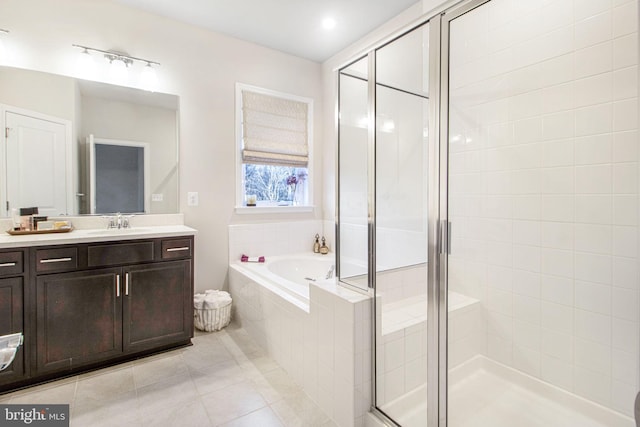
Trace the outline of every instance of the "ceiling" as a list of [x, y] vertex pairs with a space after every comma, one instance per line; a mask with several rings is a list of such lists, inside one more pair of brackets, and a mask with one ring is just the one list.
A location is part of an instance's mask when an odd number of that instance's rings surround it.
[[[179, 0], [114, 0], [119, 3], [225, 34], [318, 62], [322, 62], [354, 42], [383, 23], [394, 17], [421, 0]], [[323, 29], [322, 20], [328, 17], [335, 19], [335, 28], [329, 30]]]

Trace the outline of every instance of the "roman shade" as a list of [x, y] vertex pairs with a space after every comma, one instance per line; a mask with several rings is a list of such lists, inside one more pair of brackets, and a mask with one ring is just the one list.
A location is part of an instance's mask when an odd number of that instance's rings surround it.
[[309, 155], [308, 140], [308, 104], [300, 101], [254, 92], [247, 90], [242, 90], [242, 122], [243, 140], [242, 159], [243, 163], [266, 164], [295, 167], [307, 167]]

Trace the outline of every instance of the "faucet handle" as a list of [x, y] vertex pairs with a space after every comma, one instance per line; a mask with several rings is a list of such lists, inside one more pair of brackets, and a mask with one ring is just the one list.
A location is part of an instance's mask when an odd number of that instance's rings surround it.
[[122, 228], [131, 228], [131, 219], [135, 216], [133, 215], [122, 215]]
[[107, 229], [115, 228], [116, 227], [115, 216], [103, 215], [102, 218], [107, 220]]

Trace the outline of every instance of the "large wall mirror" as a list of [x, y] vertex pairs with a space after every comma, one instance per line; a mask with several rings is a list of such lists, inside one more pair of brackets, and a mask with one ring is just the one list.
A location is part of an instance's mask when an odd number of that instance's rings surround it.
[[[41, 214], [53, 216], [86, 214], [125, 213], [178, 213], [178, 113], [179, 101], [178, 96], [151, 92], [46, 73], [8, 67], [0, 67], [0, 124], [3, 128], [0, 150], [0, 217], [10, 216], [13, 208], [38, 206]], [[115, 203], [132, 197], [138, 200], [132, 204]], [[124, 176], [136, 174], [135, 180], [120, 179]]]

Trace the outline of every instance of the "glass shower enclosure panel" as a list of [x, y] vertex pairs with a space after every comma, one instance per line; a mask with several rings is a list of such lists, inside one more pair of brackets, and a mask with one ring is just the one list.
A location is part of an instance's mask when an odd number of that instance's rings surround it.
[[[453, 233], [448, 264], [448, 426], [633, 426], [634, 398], [639, 388], [640, 311], [638, 307], [637, 136], [637, 85], [625, 86], [622, 68], [631, 66], [637, 78], [637, 45], [634, 41], [627, 64], [611, 58], [623, 54], [614, 32], [604, 32], [596, 46], [584, 47], [591, 42], [577, 36], [585, 23], [617, 14], [614, 6], [607, 2], [595, 13], [559, 0], [540, 3], [489, 1], [472, 1], [443, 15], [443, 129], [448, 158], [448, 192], [444, 196]], [[630, 135], [633, 154], [626, 156], [622, 167], [615, 158], [618, 144]], [[623, 195], [621, 169], [633, 169], [632, 196]], [[630, 105], [635, 118], [625, 126], [618, 125], [624, 107]], [[630, 211], [621, 199], [634, 200]]]
[[368, 58], [366, 57], [339, 71], [339, 127], [338, 132], [339, 138], [338, 151], [339, 187], [338, 236], [339, 240], [338, 253], [338, 274], [340, 281], [356, 288], [364, 290], [369, 289], [368, 260], [369, 182], [369, 131]]
[[428, 214], [427, 210], [428, 140], [429, 25], [425, 24], [403, 35], [375, 51], [375, 303], [376, 323], [375, 327], [376, 407], [390, 419], [402, 426], [425, 426], [427, 421], [427, 278]]

